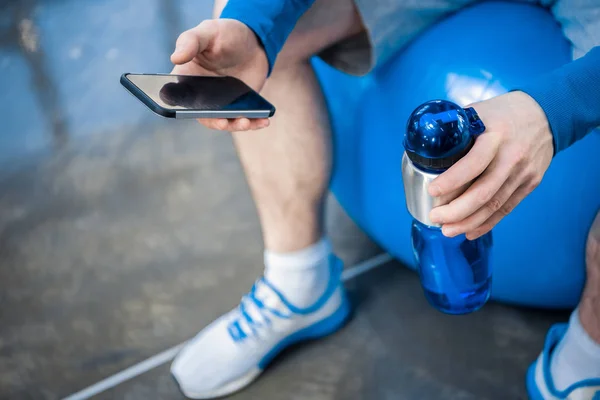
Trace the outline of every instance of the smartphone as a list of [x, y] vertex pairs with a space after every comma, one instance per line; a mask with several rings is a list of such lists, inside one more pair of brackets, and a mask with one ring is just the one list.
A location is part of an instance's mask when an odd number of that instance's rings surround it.
[[238, 78], [230, 77], [173, 75], [167, 74], [142, 74], [126, 73], [121, 76], [121, 84], [152, 111], [159, 115], [169, 118], [267, 118], [273, 116], [276, 108]]

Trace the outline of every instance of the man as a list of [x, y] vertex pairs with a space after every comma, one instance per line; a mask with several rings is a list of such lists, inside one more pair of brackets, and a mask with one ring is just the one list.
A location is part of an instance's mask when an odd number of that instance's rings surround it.
[[[347, 316], [347, 304], [340, 277], [341, 266], [323, 232], [321, 216], [331, 168], [330, 128], [323, 96], [308, 59], [316, 53], [336, 67], [353, 74], [363, 74], [391, 57], [419, 32], [474, 0], [229, 0], [217, 0], [215, 17], [180, 35], [171, 59], [176, 66], [173, 73], [231, 75], [240, 78], [279, 107], [274, 120], [200, 120], [206, 127], [232, 131], [261, 130], [233, 135], [260, 217], [265, 247], [265, 272], [239, 306], [204, 329], [180, 352], [171, 369], [183, 392], [191, 398], [213, 398], [235, 392], [253, 381], [278, 351], [299, 340], [323, 336], [339, 328]], [[600, 47], [592, 48], [600, 44], [600, 3], [596, 0], [545, 0], [573, 44], [575, 61], [519, 90], [473, 105], [487, 127], [467, 156], [431, 184], [431, 195], [440, 196], [477, 177], [470, 189], [452, 203], [432, 210], [430, 218], [443, 224], [443, 233], [450, 236], [466, 233], [469, 240], [486, 233], [539, 184], [554, 155], [600, 125]], [[546, 347], [538, 359], [530, 387], [531, 395], [543, 399], [567, 398], [590, 399], [600, 388], [600, 216], [589, 235], [587, 251], [587, 285], [579, 307], [573, 313], [569, 325], [555, 326], [549, 333]]]

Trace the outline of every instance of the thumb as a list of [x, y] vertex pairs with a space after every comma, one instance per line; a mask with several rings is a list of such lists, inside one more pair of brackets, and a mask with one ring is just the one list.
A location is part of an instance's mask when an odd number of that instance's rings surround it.
[[171, 61], [175, 64], [183, 64], [192, 60], [204, 51], [210, 46], [216, 35], [216, 27], [212, 20], [207, 20], [195, 27], [182, 33], [178, 38], [176, 42], [176, 46], [175, 50], [171, 56]]

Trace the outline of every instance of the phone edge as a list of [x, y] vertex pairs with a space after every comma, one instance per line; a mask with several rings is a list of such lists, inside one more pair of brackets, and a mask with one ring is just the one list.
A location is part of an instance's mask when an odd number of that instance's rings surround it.
[[249, 118], [253, 119], [262, 118], [268, 118], [274, 115], [274, 109], [269, 110], [206, 110], [202, 111], [198, 110], [176, 110], [175, 112], [176, 118], [182, 119], [199, 118]]
[[126, 76], [133, 73], [123, 73], [120, 78], [120, 82], [125, 89], [126, 89], [152, 111], [156, 114], [163, 117], [170, 118], [177, 118], [176, 111], [169, 110], [162, 107], [155, 102], [149, 97], [140, 89], [132, 82]]

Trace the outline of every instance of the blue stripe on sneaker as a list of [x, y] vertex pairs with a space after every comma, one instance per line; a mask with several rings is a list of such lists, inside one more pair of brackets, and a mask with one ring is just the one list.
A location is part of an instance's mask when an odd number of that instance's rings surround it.
[[[311, 306], [304, 308], [300, 308], [295, 306], [288, 301], [279, 290], [272, 285], [266, 278], [262, 277], [260, 281], [271, 290], [292, 314], [308, 315], [317, 311], [328, 301], [340, 284], [343, 267], [342, 261], [334, 255], [330, 254], [328, 266], [330, 270], [330, 275], [328, 285], [322, 295]], [[269, 325], [272, 322], [264, 311], [267, 311], [273, 315], [282, 319], [289, 319], [291, 314], [285, 314], [274, 308], [267, 307], [264, 302], [256, 297], [256, 283], [249, 293], [243, 297], [239, 307], [240, 313], [247, 323], [247, 325], [252, 331], [252, 335], [256, 335], [256, 327], [262, 325], [253, 318], [246, 310], [245, 300], [251, 302], [255, 305], [262, 316], [265, 323]], [[250, 335], [243, 331], [238, 321], [236, 321], [228, 327], [228, 331], [233, 341], [237, 342], [245, 339]]]
[[538, 387], [535, 376], [536, 376], [536, 371], [537, 361], [532, 363], [528, 369], [526, 379], [526, 386], [529, 397], [529, 400], [545, 400], [542, 395]]
[[302, 341], [323, 337], [333, 333], [341, 328], [347, 320], [350, 314], [350, 305], [344, 293], [342, 293], [342, 302], [337, 310], [330, 316], [312, 325], [302, 329], [292, 334], [285, 338], [276, 345], [258, 362], [258, 367], [263, 370], [278, 354], [286, 348], [292, 345]]
[[268, 281], [264, 277], [262, 280], [280, 299], [285, 306], [293, 313], [301, 315], [308, 315], [320, 309], [328, 300], [333, 293], [337, 288], [340, 281], [340, 278], [343, 267], [342, 261], [334, 255], [330, 255], [329, 260], [330, 276], [329, 283], [323, 294], [321, 296], [314, 304], [306, 308], [300, 308], [295, 306], [288, 301], [277, 288], [276, 288]]

